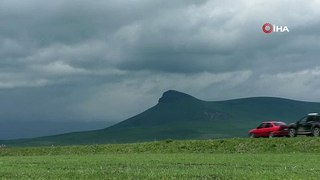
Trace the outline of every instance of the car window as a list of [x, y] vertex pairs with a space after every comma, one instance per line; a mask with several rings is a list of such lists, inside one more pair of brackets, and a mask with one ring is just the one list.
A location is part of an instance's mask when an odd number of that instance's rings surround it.
[[269, 128], [273, 126], [272, 125], [271, 123], [266, 123], [265, 128]]
[[317, 116], [309, 116], [306, 121], [306, 122], [310, 122], [317, 121]]
[[275, 122], [274, 124], [277, 126], [286, 125], [286, 123], [282, 122]]
[[307, 121], [308, 117], [306, 117], [302, 118], [299, 122], [300, 123], [305, 123]]
[[257, 128], [259, 129], [264, 127], [265, 125], [265, 123], [260, 124]]

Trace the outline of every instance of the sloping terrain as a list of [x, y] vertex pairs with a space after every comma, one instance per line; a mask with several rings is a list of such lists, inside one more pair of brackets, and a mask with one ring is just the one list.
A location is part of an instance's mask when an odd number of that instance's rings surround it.
[[30, 139], [25, 139], [9, 141], [1, 141], [0, 143], [15, 145], [58, 145], [81, 144], [117, 143], [140, 142], [167, 139], [203, 139], [216, 138], [243, 137], [247, 136], [248, 130], [256, 126], [263, 121], [270, 120], [280, 120], [286, 122], [294, 122], [304, 115], [310, 112], [318, 112], [320, 109], [320, 103], [296, 101], [287, 99], [268, 97], [259, 97], [247, 98], [223, 101], [203, 101], [191, 96], [177, 91], [169, 90], [160, 98], [158, 104], [142, 113], [105, 129], [64, 134]]

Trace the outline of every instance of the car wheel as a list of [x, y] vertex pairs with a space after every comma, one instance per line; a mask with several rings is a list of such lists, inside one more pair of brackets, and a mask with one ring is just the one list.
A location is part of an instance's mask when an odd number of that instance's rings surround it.
[[255, 138], [256, 136], [252, 133], [250, 133], [249, 136], [249, 138]]
[[314, 127], [312, 131], [312, 135], [316, 137], [319, 137], [320, 135], [320, 128], [318, 127]]
[[292, 137], [296, 137], [297, 134], [295, 129], [294, 128], [290, 128], [289, 131], [289, 136]]
[[269, 138], [273, 138], [274, 137], [274, 133], [271, 132], [269, 135]]

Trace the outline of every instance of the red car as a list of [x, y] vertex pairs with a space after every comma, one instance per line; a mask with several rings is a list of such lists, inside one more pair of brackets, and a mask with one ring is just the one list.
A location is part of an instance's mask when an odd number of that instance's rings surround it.
[[284, 122], [274, 121], [267, 121], [269, 122], [264, 122], [262, 123], [256, 128], [249, 131], [249, 137], [253, 138], [258, 137], [267, 137], [271, 138], [274, 137], [289, 136], [288, 131], [288, 127]]

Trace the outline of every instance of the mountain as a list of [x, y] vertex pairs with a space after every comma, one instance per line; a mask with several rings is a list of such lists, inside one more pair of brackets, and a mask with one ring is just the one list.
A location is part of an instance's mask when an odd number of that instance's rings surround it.
[[310, 112], [319, 112], [320, 108], [320, 103], [298, 101], [280, 98], [268, 97], [258, 97], [246, 98], [222, 101], [203, 101], [187, 94], [172, 90], [169, 90], [163, 94], [155, 106], [137, 115], [105, 129], [91, 131], [79, 132], [37, 138], [6, 141], [0, 141], [0, 143], [11, 145], [58, 145], [81, 144], [116, 143], [138, 142], [169, 139], [202, 139], [217, 138], [240, 137], [246, 137], [248, 130], [256, 126], [263, 121], [270, 120], [278, 120], [286, 122], [292, 122], [296, 121], [301, 117]]
[[8, 121], [2, 120], [0, 123], [0, 138], [4, 140], [10, 139], [27, 138], [32, 138], [42, 136], [46, 136], [59, 134], [71, 132], [84, 131], [92, 130], [101, 129], [101, 127], [106, 127], [115, 124], [114, 122], [93, 121], [89, 122], [77, 121], [73, 121], [69, 122], [65, 121], [60, 122], [56, 121]]

